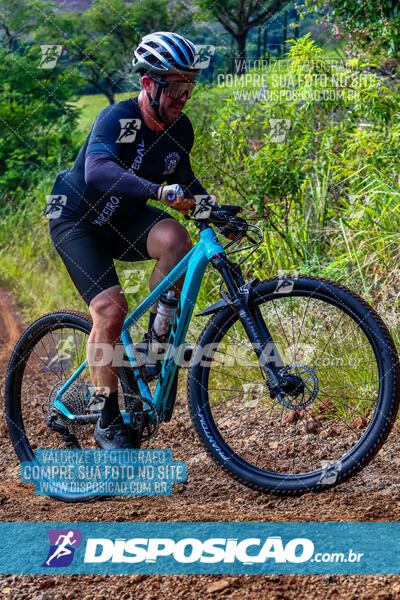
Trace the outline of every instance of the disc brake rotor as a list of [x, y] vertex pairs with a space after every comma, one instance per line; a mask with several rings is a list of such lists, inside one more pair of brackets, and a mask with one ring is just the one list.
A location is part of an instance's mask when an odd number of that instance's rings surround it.
[[319, 388], [319, 383], [318, 378], [312, 368], [301, 364], [293, 364], [283, 370], [285, 371], [279, 375], [286, 384], [281, 386], [282, 391], [278, 397], [280, 403], [287, 408], [293, 410], [301, 410], [307, 407], [314, 401], [318, 394]]

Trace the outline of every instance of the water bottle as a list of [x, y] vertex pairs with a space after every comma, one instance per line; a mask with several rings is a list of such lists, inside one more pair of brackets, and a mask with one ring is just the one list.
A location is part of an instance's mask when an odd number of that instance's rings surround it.
[[[160, 298], [157, 308], [157, 313], [153, 325], [153, 329], [158, 338], [160, 338], [160, 342], [166, 342], [170, 329], [178, 302], [173, 291], [169, 290], [166, 294], [164, 293]], [[158, 352], [160, 348], [160, 344], [157, 343], [157, 339], [152, 342], [152, 349], [154, 352]]]
[[[168, 338], [178, 301], [174, 294], [170, 289], [167, 294], [162, 294], [158, 302], [157, 311], [152, 327], [155, 336], [150, 334], [150, 338], [146, 335], [142, 343], [135, 346], [137, 353], [145, 353], [141, 360], [136, 354], [135, 356], [136, 360], [142, 368], [142, 376], [145, 381], [150, 381], [159, 375], [160, 369], [160, 362], [164, 357], [164, 345]], [[145, 345], [146, 349], [142, 346]]]

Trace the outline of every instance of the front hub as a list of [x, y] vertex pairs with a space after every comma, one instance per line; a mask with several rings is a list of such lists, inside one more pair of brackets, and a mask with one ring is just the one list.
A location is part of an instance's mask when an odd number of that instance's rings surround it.
[[297, 364], [280, 368], [277, 373], [279, 381], [279, 386], [274, 395], [283, 406], [292, 410], [300, 410], [304, 409], [312, 403], [318, 395], [319, 387], [319, 383], [318, 378], [313, 369], [305, 365]]

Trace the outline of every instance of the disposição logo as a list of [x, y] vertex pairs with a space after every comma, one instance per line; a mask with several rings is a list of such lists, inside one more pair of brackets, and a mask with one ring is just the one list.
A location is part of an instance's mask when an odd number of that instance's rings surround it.
[[48, 567], [52, 568], [57, 567], [66, 567], [71, 564], [74, 556], [75, 549], [80, 546], [82, 539], [82, 532], [78, 529], [50, 529], [52, 530], [47, 530], [50, 546], [47, 557], [41, 567]]

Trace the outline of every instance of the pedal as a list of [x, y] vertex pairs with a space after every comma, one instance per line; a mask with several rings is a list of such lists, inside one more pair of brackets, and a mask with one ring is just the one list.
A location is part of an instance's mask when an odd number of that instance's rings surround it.
[[135, 448], [140, 448], [144, 430], [146, 423], [146, 416], [145, 416], [143, 403], [138, 399], [136, 399], [133, 404], [133, 406], [130, 410], [130, 423], [131, 439], [133, 444]]
[[48, 428], [52, 431], [54, 431], [61, 435], [64, 440], [66, 444], [66, 448], [76, 448], [80, 449], [81, 447], [75, 434], [70, 432], [67, 426], [56, 423], [56, 418], [54, 415], [49, 418], [45, 416], [47, 423]]
[[154, 364], [148, 365], [146, 364], [141, 367], [140, 368], [141, 378], [147, 383], [157, 378], [158, 378], [159, 375], [161, 371], [161, 362], [157, 362], [159, 363], [152, 365]]
[[155, 379], [159, 376], [161, 369], [161, 361], [149, 362], [149, 348], [150, 340], [147, 332], [144, 336], [143, 340], [133, 346], [135, 358], [135, 360], [140, 372], [140, 376], [136, 377], [143, 379], [147, 383]]

